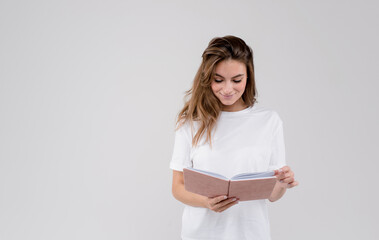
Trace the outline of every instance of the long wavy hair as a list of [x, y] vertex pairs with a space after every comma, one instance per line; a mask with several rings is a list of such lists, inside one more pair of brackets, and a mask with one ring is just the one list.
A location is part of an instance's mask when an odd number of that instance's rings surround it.
[[[211, 88], [211, 84], [214, 79], [215, 69], [216, 65], [221, 61], [230, 59], [239, 61], [246, 65], [247, 75], [247, 80], [245, 90], [242, 96], [242, 99], [246, 105], [251, 106], [256, 102], [256, 98], [257, 92], [255, 83], [253, 57], [253, 51], [243, 40], [235, 36], [229, 35], [222, 37], [216, 37], [211, 40], [202, 55], [202, 62], [194, 78], [192, 89], [185, 91], [184, 99], [185, 103], [183, 108], [177, 115], [176, 127], [175, 131], [179, 129], [182, 125], [188, 121], [190, 123], [192, 136], [192, 146], [197, 146], [202, 136], [206, 133], [207, 135], [205, 142], [209, 141], [211, 149], [212, 145], [211, 135], [212, 129], [217, 125], [216, 123], [222, 109], [222, 104], [219, 99], [215, 96]], [[198, 121], [200, 125], [195, 137], [193, 134], [194, 129], [193, 124], [194, 121]]]

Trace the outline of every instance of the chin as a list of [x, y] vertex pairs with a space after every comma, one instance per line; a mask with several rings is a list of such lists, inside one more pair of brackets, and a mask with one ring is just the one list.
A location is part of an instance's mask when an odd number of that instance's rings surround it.
[[234, 102], [225, 102], [221, 101], [222, 104], [227, 106], [231, 106], [232, 105], [236, 103]]

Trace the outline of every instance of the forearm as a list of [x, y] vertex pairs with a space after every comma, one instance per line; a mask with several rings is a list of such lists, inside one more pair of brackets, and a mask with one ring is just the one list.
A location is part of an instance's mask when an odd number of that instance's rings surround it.
[[287, 188], [287, 184], [285, 183], [276, 182], [276, 184], [270, 197], [269, 196], [269, 201], [272, 202], [279, 200], [285, 193]]
[[175, 185], [172, 190], [173, 196], [179, 201], [185, 204], [195, 207], [206, 207], [206, 197], [193, 193], [186, 190], [185, 191], [184, 184], [179, 184], [179, 183]]

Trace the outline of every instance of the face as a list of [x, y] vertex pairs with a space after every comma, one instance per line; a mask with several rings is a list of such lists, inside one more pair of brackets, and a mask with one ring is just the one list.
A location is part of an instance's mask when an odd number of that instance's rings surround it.
[[223, 110], [230, 111], [237, 111], [242, 110], [246, 106], [241, 98], [244, 92], [247, 80], [247, 72], [245, 64], [236, 60], [228, 59], [217, 63], [211, 85], [212, 90], [215, 96], [220, 100], [223, 105]]

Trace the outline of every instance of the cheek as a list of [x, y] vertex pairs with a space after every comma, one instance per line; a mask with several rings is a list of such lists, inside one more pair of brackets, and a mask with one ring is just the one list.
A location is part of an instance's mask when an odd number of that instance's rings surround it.
[[219, 89], [219, 87], [217, 85], [213, 84], [211, 84], [211, 88], [214, 93], [216, 93]]
[[238, 90], [241, 92], [245, 90], [246, 84], [247, 83], [243, 84], [242, 84], [238, 86]]

